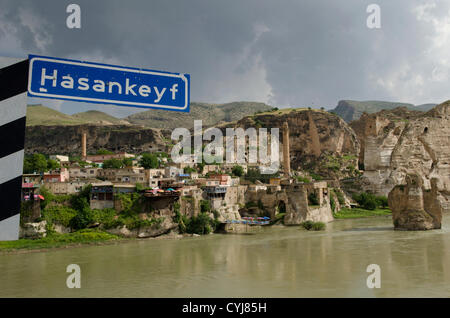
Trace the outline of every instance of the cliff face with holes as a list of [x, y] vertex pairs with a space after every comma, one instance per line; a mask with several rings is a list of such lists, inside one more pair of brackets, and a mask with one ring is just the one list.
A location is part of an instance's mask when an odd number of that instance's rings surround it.
[[62, 154], [81, 155], [81, 135], [84, 130], [87, 134], [87, 149], [88, 153], [94, 153], [102, 148], [119, 152], [139, 153], [149, 151], [167, 151], [167, 141], [170, 137], [171, 131], [158, 129], [144, 128], [138, 126], [112, 125], [105, 126], [97, 125], [81, 125], [59, 126], [30, 126], [26, 128], [25, 147], [26, 153]]
[[361, 183], [363, 190], [375, 193], [381, 195], [387, 195], [395, 184], [390, 178], [392, 171], [391, 159], [395, 148], [399, 141], [400, 137], [410, 121], [414, 121], [424, 113], [416, 111], [410, 111], [405, 107], [400, 107], [393, 110], [386, 110], [373, 114], [363, 113], [359, 120], [354, 121], [350, 123], [357, 136], [361, 146], [359, 157], [360, 167], [364, 170], [364, 174]]
[[[362, 188], [367, 191], [385, 195], [393, 191], [392, 195], [395, 199], [390, 200], [393, 210], [400, 211], [395, 215], [404, 215], [412, 207], [401, 207], [405, 200], [417, 201], [418, 210], [423, 205], [425, 213], [438, 214], [437, 210], [442, 209], [443, 212], [450, 211], [450, 100], [425, 113], [412, 112], [401, 108], [391, 111], [385, 111], [370, 115], [364, 114], [361, 119], [351, 124], [361, 141], [362, 147], [362, 153], [359, 158], [365, 169], [362, 181]], [[428, 203], [423, 204], [424, 200], [430, 203], [429, 193], [433, 193], [439, 203], [439, 208], [434, 208]], [[432, 222], [423, 228], [438, 228], [439, 218], [434, 217]], [[392, 189], [398, 185], [409, 191], [402, 193], [398, 188]], [[420, 185], [413, 185], [410, 181], [417, 178], [421, 181], [415, 182]], [[403, 222], [397, 221], [403, 224], [408, 224], [408, 220]], [[403, 217], [394, 217], [394, 221]], [[425, 194], [418, 196], [418, 192]]]
[[450, 211], [450, 101], [447, 101], [414, 120], [409, 123], [402, 132], [393, 152], [391, 158], [391, 167], [392, 171], [390, 176], [395, 184], [405, 184], [407, 174], [412, 172], [419, 175], [423, 182], [423, 187], [426, 192], [432, 190], [432, 183], [436, 182], [436, 195], [441, 204], [443, 211]]

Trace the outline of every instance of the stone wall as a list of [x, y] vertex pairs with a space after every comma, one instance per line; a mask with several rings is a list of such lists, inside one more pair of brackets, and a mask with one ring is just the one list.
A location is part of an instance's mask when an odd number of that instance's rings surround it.
[[[272, 219], [280, 212], [279, 207], [284, 206], [286, 210], [284, 220], [284, 224], [289, 225], [293, 225], [300, 224], [306, 220], [326, 222], [332, 222], [333, 218], [329, 198], [328, 190], [324, 181], [316, 184], [294, 184], [285, 186], [279, 191], [266, 190], [254, 191], [247, 191], [246, 196], [247, 202], [258, 202], [258, 205], [262, 205], [263, 212], [259, 207], [256, 211], [268, 213]], [[318, 191], [318, 198], [321, 203], [319, 206], [312, 208], [308, 205], [308, 191]]]

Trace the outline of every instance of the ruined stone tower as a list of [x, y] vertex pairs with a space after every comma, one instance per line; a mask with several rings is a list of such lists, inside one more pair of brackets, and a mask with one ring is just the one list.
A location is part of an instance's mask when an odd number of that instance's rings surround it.
[[86, 160], [87, 154], [87, 135], [85, 131], [82, 131], [81, 147], [82, 149], [82, 159], [85, 160]]
[[289, 130], [288, 123], [284, 121], [282, 129], [283, 141], [283, 169], [285, 176], [290, 176], [290, 155], [289, 134]]

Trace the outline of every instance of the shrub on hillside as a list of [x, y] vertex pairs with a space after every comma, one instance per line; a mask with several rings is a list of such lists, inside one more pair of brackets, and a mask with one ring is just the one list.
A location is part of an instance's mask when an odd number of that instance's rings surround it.
[[388, 206], [388, 198], [385, 196], [377, 196], [378, 205], [383, 208], [387, 208]]
[[311, 192], [308, 196], [308, 199], [309, 205], [319, 205], [319, 199], [316, 193], [315, 192]]
[[382, 204], [378, 197], [372, 194], [363, 192], [358, 194], [356, 193], [352, 195], [353, 200], [354, 200], [363, 208], [369, 210], [374, 210]]

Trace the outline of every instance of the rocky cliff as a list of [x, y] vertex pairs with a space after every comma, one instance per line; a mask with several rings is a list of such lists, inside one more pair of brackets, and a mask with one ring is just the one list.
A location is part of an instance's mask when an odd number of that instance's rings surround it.
[[[339, 117], [325, 111], [300, 108], [295, 109], [285, 109], [277, 111], [268, 112], [245, 117], [231, 125], [227, 126], [247, 128], [251, 127], [258, 128], [280, 128], [280, 139], [282, 136], [281, 131], [283, 123], [287, 121], [289, 128], [290, 156], [292, 169], [301, 169], [314, 172], [320, 174], [325, 178], [342, 177], [354, 173], [357, 166], [357, 157], [359, 153], [360, 146], [356, 136], [352, 129]], [[280, 152], [282, 148], [280, 145]]]
[[152, 150], [161, 151], [166, 151], [170, 136], [171, 131], [167, 130], [147, 128], [143, 128], [138, 126], [120, 125], [110, 125], [106, 126], [92, 125], [81, 125], [61, 126], [30, 126], [26, 128], [25, 147], [26, 153], [62, 154], [81, 155], [81, 134], [84, 130], [87, 134], [87, 149], [88, 153], [94, 153], [98, 150], [103, 148], [115, 151], [124, 151], [132, 153], [139, 153]]
[[[425, 113], [412, 112], [401, 108], [391, 111], [384, 111], [374, 114], [362, 116], [360, 120], [351, 124], [361, 141], [363, 154], [359, 157], [365, 168], [363, 179], [362, 189], [379, 194], [387, 195], [396, 185], [408, 186], [407, 175], [413, 175], [420, 179], [420, 192], [418, 186], [414, 187], [410, 185], [408, 189], [410, 195], [405, 194], [407, 198], [418, 202], [423, 199], [413, 199], [417, 192], [434, 193], [442, 211], [450, 211], [450, 100]], [[403, 204], [398, 188], [391, 194], [399, 200], [391, 200], [393, 210], [409, 211], [410, 207], [403, 207], [395, 206]], [[425, 210], [431, 209], [430, 204], [424, 204]], [[434, 181], [435, 191], [431, 188]], [[428, 198], [426, 202], [432, 202]], [[404, 221], [405, 224], [412, 223]], [[421, 205], [417, 205], [419, 210]], [[434, 228], [438, 227], [434, 224]]]
[[391, 171], [392, 173], [391, 160], [392, 153], [397, 144], [402, 133], [409, 122], [420, 117], [424, 113], [417, 111], [410, 111], [405, 107], [400, 107], [393, 110], [386, 110], [373, 114], [363, 113], [360, 119], [352, 122], [350, 124], [356, 134], [361, 146], [359, 157], [359, 165], [364, 171], [364, 175], [362, 179], [362, 186], [364, 190], [376, 193], [382, 195], [387, 195], [394, 185], [389, 178]]

